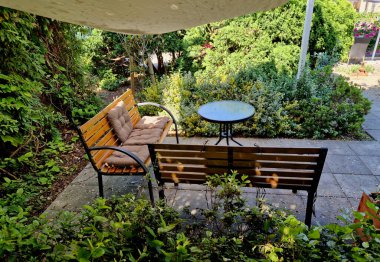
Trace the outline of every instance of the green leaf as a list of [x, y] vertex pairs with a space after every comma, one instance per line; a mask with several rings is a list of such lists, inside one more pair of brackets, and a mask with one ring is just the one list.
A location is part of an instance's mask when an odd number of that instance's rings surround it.
[[155, 238], [157, 237], [153, 230], [149, 227], [147, 226], [145, 226], [146, 230]]
[[170, 231], [175, 228], [176, 224], [171, 224], [165, 227], [162, 227], [158, 228], [158, 234], [166, 233]]
[[164, 246], [164, 243], [161, 241], [156, 239], [156, 240], [151, 241], [150, 243], [153, 248], [158, 248]]
[[109, 220], [105, 217], [101, 216], [95, 216], [94, 219], [96, 222], [104, 223], [108, 221]]
[[17, 195], [22, 195], [24, 191], [23, 188], [19, 188], [16, 192]]
[[79, 248], [77, 256], [78, 260], [82, 262], [82, 261], [85, 262], [89, 261], [90, 255], [91, 255], [89, 251], [82, 247], [80, 248]]
[[92, 256], [94, 258], [98, 258], [104, 255], [105, 253], [105, 249], [101, 248], [102, 247], [98, 247], [96, 248], [92, 251], [91, 257]]
[[309, 232], [308, 237], [312, 239], [320, 239], [320, 234], [319, 230], [315, 229], [317, 230], [313, 230], [312, 232]]

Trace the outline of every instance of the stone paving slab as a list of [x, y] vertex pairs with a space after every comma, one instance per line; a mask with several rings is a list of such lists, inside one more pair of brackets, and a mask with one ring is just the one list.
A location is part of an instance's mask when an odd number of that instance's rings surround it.
[[378, 141], [380, 141], [380, 130], [377, 130], [370, 129], [366, 130], [366, 131], [370, 136]]
[[360, 156], [361, 159], [367, 166], [371, 171], [373, 175], [378, 176], [380, 176], [380, 157], [378, 156]]
[[347, 213], [353, 210], [351, 203], [348, 198], [344, 197], [322, 197], [318, 196], [315, 203], [315, 216], [312, 217], [312, 225], [322, 225], [330, 223], [333, 221], [339, 224], [344, 224], [335, 217], [343, 213]]
[[347, 143], [354, 152], [359, 156], [380, 156], [380, 143], [376, 141], [348, 141]]
[[332, 173], [358, 174], [371, 174], [371, 172], [367, 166], [362, 162], [359, 156], [336, 155], [329, 154], [328, 153], [326, 160], [327, 163]]
[[380, 181], [380, 180], [375, 177], [377, 176], [369, 175], [361, 175], [339, 174], [334, 174], [338, 182], [346, 196], [351, 198], [360, 199], [362, 192], [372, 192], [376, 191], [379, 185]]
[[380, 116], [379, 118], [377, 114], [372, 113], [367, 115], [365, 120], [362, 126], [363, 126], [364, 129], [369, 130], [367, 129], [374, 130], [378, 130], [380, 127]]

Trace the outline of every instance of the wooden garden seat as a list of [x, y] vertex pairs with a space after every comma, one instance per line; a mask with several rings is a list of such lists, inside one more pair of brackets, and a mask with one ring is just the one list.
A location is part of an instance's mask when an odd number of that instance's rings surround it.
[[[100, 196], [104, 197], [102, 175], [144, 175], [148, 173], [147, 166], [151, 165], [147, 146], [143, 144], [124, 145], [118, 136], [109, 120], [109, 112], [117, 106], [123, 105], [128, 112], [124, 110], [129, 117], [129, 120], [132, 124], [134, 128], [142, 118], [139, 113], [138, 108], [140, 106], [149, 105], [159, 107], [168, 113], [171, 117], [162, 129], [162, 132], [158, 139], [157, 143], [162, 143], [174, 122], [177, 141], [178, 144], [178, 136], [177, 125], [174, 117], [171, 112], [164, 107], [158, 104], [149, 102], [141, 103], [136, 103], [131, 90], [129, 88], [126, 92], [116, 99], [99, 113], [78, 128], [78, 132], [86, 152], [93, 167], [98, 174], [99, 192]], [[119, 155], [125, 156], [130, 158], [129, 160], [133, 159], [134, 164], [124, 166], [116, 165], [111, 165], [106, 162], [110, 156], [115, 154], [115, 152], [120, 152]], [[146, 147], [146, 155], [147, 159], [144, 161], [139, 158], [139, 154], [145, 150]], [[151, 183], [149, 180], [148, 185], [152, 203], [154, 202]], [[137, 139], [132, 138], [133, 142]], [[134, 150], [129, 150], [130, 147]]]
[[[234, 169], [241, 175], [248, 175], [251, 187], [279, 189], [304, 190], [308, 192], [307, 205], [305, 223], [310, 226], [313, 207], [318, 185], [324, 164], [328, 149], [326, 148], [289, 148], [267, 147], [241, 147], [219, 146], [185, 145], [171, 144], [149, 144], [149, 149], [152, 161], [155, 176], [161, 187], [167, 182], [175, 183], [204, 184], [208, 175], [229, 173]], [[163, 186], [160, 191], [160, 198], [164, 197]]]

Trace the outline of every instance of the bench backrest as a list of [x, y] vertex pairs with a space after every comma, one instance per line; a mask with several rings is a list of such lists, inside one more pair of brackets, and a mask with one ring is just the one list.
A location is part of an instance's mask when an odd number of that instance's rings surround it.
[[132, 124], [134, 127], [141, 118], [136, 105], [131, 89], [128, 89], [126, 92], [116, 99], [110, 104], [96, 115], [88, 121], [78, 128], [80, 132], [81, 139], [84, 145], [86, 150], [91, 156], [90, 161], [98, 168], [100, 168], [103, 162], [112, 152], [108, 150], [96, 151], [89, 152], [87, 149], [96, 146], [119, 146], [121, 143], [117, 137], [107, 118], [107, 113], [113, 108], [121, 101], [124, 102], [131, 118]]
[[315, 191], [318, 185], [327, 152], [327, 148], [288, 148], [266, 147], [242, 147], [220, 146], [184, 145], [169, 144], [156, 144], [148, 146], [149, 148], [156, 178], [161, 182], [188, 183], [200, 184], [205, 182], [208, 175], [228, 173], [235, 169], [241, 175], [248, 175], [252, 186], [256, 187], [273, 188], [277, 188]]

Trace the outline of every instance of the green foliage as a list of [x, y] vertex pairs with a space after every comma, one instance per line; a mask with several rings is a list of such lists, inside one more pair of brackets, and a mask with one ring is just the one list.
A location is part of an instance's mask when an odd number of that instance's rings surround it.
[[[97, 76], [103, 76], [103, 78], [111, 78], [110, 73], [113, 73], [115, 78], [119, 79], [123, 79], [129, 76], [132, 71], [146, 76], [147, 66], [147, 61], [148, 55], [156, 54], [158, 60], [158, 64], [154, 71], [160, 75], [171, 69], [164, 67], [162, 53], [167, 52], [172, 54], [174, 64], [182, 49], [182, 42], [183, 32], [179, 31], [158, 35], [129, 35], [107, 32], [101, 32], [100, 36], [98, 31], [93, 31], [87, 39], [91, 42], [97, 43], [95, 51], [91, 57], [91, 72]], [[133, 58], [134, 64], [130, 65], [130, 58]], [[102, 37], [102, 43], [98, 42]]]
[[[203, 69], [210, 72], [227, 73], [258, 64], [273, 62], [277, 71], [289, 74], [294, 74], [297, 66], [301, 43], [305, 16], [306, 0], [292, 0], [285, 5], [266, 12], [257, 13], [190, 29], [186, 33], [184, 37], [184, 55], [181, 59], [180, 68], [194, 72]], [[309, 50], [311, 61], [314, 66], [318, 54], [324, 52], [330, 55], [336, 52], [338, 59], [346, 59], [353, 40], [353, 28], [356, 17], [356, 13], [351, 4], [345, 0], [317, 0], [315, 5], [309, 44]]]
[[[0, 207], [0, 255], [7, 260], [21, 261], [27, 259], [31, 260], [64, 261], [72, 260], [85, 261], [198, 261], [354, 261], [378, 261], [380, 248], [380, 235], [376, 231], [371, 221], [358, 212], [353, 213], [359, 222], [354, 224], [350, 222], [350, 218], [344, 215], [340, 218], [346, 225], [329, 224], [308, 229], [306, 225], [281, 210], [274, 210], [262, 200], [258, 200], [259, 207], [248, 207], [239, 188], [248, 184], [247, 177], [233, 173], [229, 175], [212, 175], [207, 183], [211, 196], [209, 208], [190, 210], [185, 208], [185, 213], [181, 215], [160, 201], [154, 209], [147, 200], [136, 199], [130, 195], [107, 200], [98, 198], [93, 205], [84, 206], [84, 210], [78, 216], [66, 211], [56, 218], [53, 223], [48, 223], [43, 217], [31, 218], [26, 211], [19, 207]], [[368, 239], [363, 242], [355, 229], [362, 228]]]
[[110, 69], [103, 72], [103, 76], [100, 82], [99, 83], [100, 88], [110, 91], [115, 91], [120, 85], [123, 81], [123, 80], [118, 79], [116, 74], [113, 74], [111, 69]]
[[35, 148], [36, 152], [28, 151], [9, 157], [4, 157], [0, 163], [0, 171], [4, 173], [0, 187], [0, 193], [2, 197], [0, 200], [0, 206], [19, 206], [26, 209], [29, 205], [33, 205], [33, 212], [38, 213], [42, 211], [48, 199], [39, 195], [49, 190], [50, 185], [55, 181], [56, 176], [66, 174], [72, 171], [71, 169], [63, 169], [62, 166], [61, 154], [72, 151], [72, 146], [66, 145], [58, 135], [50, 142], [38, 149]]
[[80, 60], [82, 53], [82, 40], [77, 33], [83, 28], [9, 9], [0, 7], [0, 132], [0, 174], [1, 178], [0, 195], [0, 206], [6, 205], [11, 206], [18, 205], [24, 208], [31, 204], [35, 204], [33, 212], [38, 213], [45, 204], [46, 199], [40, 198], [38, 194], [43, 194], [53, 182], [57, 175], [63, 175], [66, 171], [61, 169], [61, 153], [66, 152], [71, 149], [62, 141], [60, 130], [67, 128], [68, 124], [65, 116], [73, 117], [75, 121], [82, 122], [99, 111], [99, 102], [92, 90], [85, 85], [83, 77], [83, 64]]
[[284, 74], [277, 73], [273, 63], [268, 63], [255, 67], [251, 67], [246, 70], [241, 70], [233, 74], [199, 73], [194, 76], [190, 73], [184, 74], [177, 73], [163, 77], [161, 81], [144, 90], [141, 95], [141, 99], [147, 101], [151, 100], [162, 104], [170, 109], [176, 117], [183, 132], [188, 136], [199, 135], [218, 135], [218, 126], [201, 120], [197, 112], [200, 105], [217, 100], [237, 100], [246, 102], [254, 105], [256, 112], [252, 119], [244, 123], [234, 125], [235, 132], [251, 136], [276, 137], [280, 136], [287, 137], [330, 138], [346, 136], [353, 137], [361, 137], [362, 132], [361, 125], [364, 120], [364, 115], [370, 110], [370, 103], [362, 94], [359, 88], [339, 76], [333, 76], [330, 67], [312, 70], [306, 69], [303, 75], [299, 81]]

